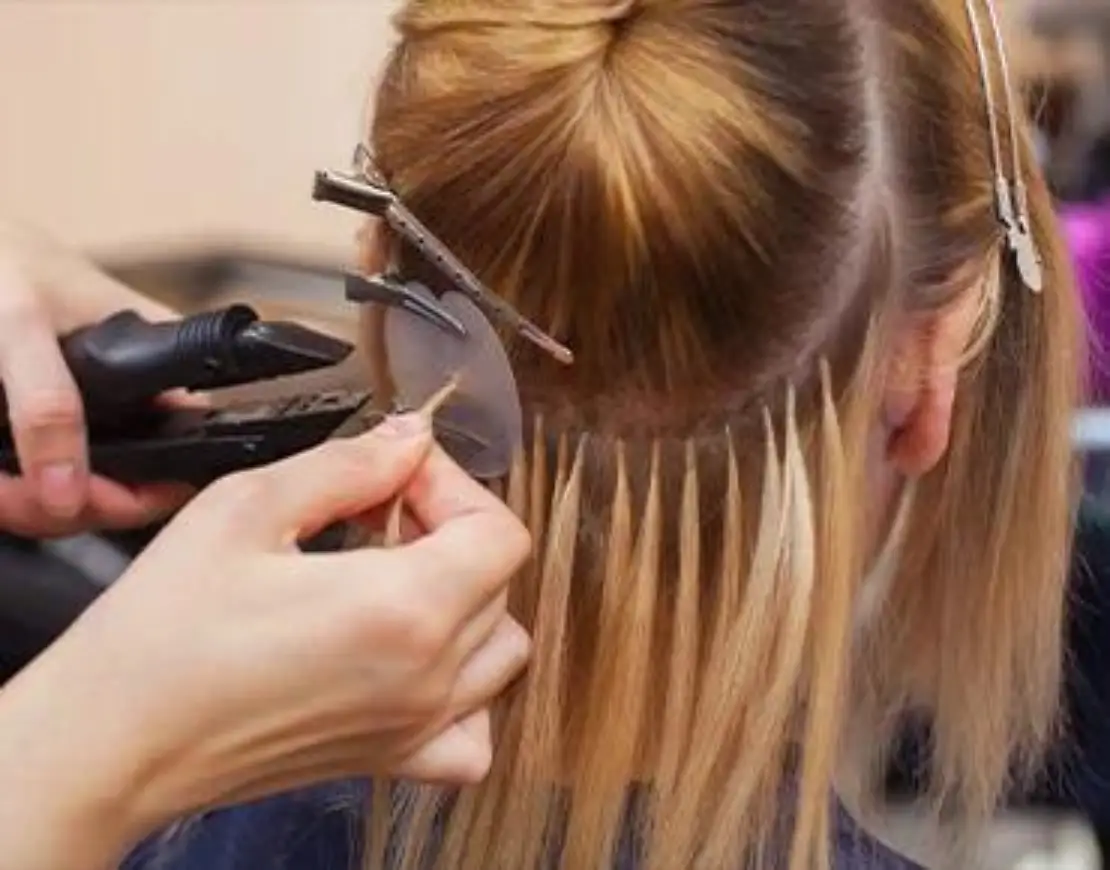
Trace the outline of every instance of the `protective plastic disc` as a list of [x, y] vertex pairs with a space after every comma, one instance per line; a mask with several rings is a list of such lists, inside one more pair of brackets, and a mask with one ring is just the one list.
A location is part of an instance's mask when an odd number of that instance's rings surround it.
[[493, 479], [507, 474], [522, 438], [522, 412], [516, 384], [508, 357], [500, 339], [484, 314], [462, 294], [450, 291], [437, 299], [424, 285], [410, 284], [410, 288], [434, 301], [458, 319], [468, 333], [465, 338], [457, 337], [405, 310], [388, 309], [385, 319], [385, 341], [391, 374], [403, 404], [417, 408], [438, 391], [453, 377], [458, 379], [458, 387], [436, 416], [436, 422], [473, 438], [477, 447], [467, 451], [466, 470], [479, 479]]

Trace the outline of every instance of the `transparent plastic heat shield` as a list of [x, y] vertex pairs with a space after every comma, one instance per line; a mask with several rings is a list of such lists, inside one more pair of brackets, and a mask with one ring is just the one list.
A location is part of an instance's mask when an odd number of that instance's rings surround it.
[[422, 284], [409, 284], [414, 291], [437, 303], [456, 318], [466, 330], [466, 337], [456, 336], [423, 319], [398, 308], [386, 309], [384, 334], [386, 355], [399, 403], [410, 408], [419, 407], [454, 378], [458, 385], [446, 402], [435, 414], [437, 422], [468, 434], [483, 445], [467, 462], [467, 471], [479, 479], [490, 479], [507, 475], [522, 440], [522, 412], [517, 386], [507, 354], [501, 340], [487, 318], [476, 305], [459, 292], [450, 291], [437, 298]]

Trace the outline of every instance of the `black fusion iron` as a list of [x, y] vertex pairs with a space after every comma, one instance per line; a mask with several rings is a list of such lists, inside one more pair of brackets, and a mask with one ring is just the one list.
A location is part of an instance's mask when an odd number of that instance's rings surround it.
[[[61, 338], [60, 346], [84, 400], [92, 470], [123, 483], [180, 482], [201, 486], [235, 471], [264, 465], [309, 448], [333, 436], [365, 430], [384, 418], [367, 392], [318, 393], [214, 408], [173, 407], [158, 398], [168, 391], [206, 392], [331, 368], [347, 360], [354, 349], [350, 343], [294, 323], [265, 321], [249, 306], [236, 305], [164, 323], [152, 323], [127, 310]], [[457, 374], [460, 365], [488, 386], [463, 388], [456, 404], [449, 403], [434, 421], [438, 440], [462, 465], [482, 480], [507, 472], [509, 455], [521, 436], [520, 408], [509, 363], [491, 324], [509, 328], [566, 365], [573, 360], [571, 352], [494, 295], [381, 183], [365, 149], [358, 149], [355, 175], [328, 171], [317, 173], [313, 197], [381, 217], [443, 274], [457, 291], [440, 297], [397, 274], [345, 276], [345, 295], [352, 303], [382, 305], [387, 311], [392, 354], [402, 361], [408, 383], [418, 392], [431, 379]], [[0, 470], [18, 473], [18, 462], [10, 425], [0, 425]], [[0, 412], [7, 421], [6, 403], [0, 391]], [[420, 396], [401, 396], [413, 408]]]

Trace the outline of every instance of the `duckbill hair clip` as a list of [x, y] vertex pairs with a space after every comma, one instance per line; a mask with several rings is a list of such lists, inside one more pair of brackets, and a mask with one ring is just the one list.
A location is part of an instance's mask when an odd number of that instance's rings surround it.
[[381, 339], [390, 380], [396, 391], [395, 401], [400, 407], [430, 409], [439, 427], [466, 434], [482, 448], [469, 452], [463, 466], [478, 479], [490, 479], [506, 475], [522, 437], [522, 413], [518, 390], [509, 358], [495, 327], [500, 324], [533, 344], [564, 365], [574, 362], [572, 352], [487, 289], [469, 269], [415, 217], [381, 178], [366, 147], [356, 149], [353, 173], [322, 171], [316, 173], [313, 198], [380, 217], [424, 259], [447, 279], [447, 289], [436, 293], [417, 280], [407, 280], [393, 271], [373, 276], [350, 272], [346, 277], [345, 296], [354, 303], [378, 303], [384, 311]]
[[978, 58], [989, 128], [997, 216], [1006, 233], [1007, 244], [1019, 276], [1029, 290], [1037, 294], [1043, 290], [1043, 264], [1033, 232], [1029, 210], [1027, 190], [1023, 174], [1016, 118], [1018, 109], [1013, 90], [1003, 35], [993, 0], [981, 0], [987, 11], [997, 49], [1008, 114], [1008, 128], [1013, 178], [1009, 180], [1005, 174], [997, 107], [990, 64], [980, 21], [975, 5], [980, 0], [964, 0], [973, 40]]
[[[494, 322], [504, 325], [561, 363], [570, 365], [574, 358], [570, 350], [524, 317], [507, 303], [492, 293], [404, 204], [383, 179], [365, 145], [360, 144], [356, 149], [352, 173], [323, 170], [316, 173], [313, 198], [339, 205], [382, 218], [390, 228], [415, 248], [427, 262], [436, 268], [464, 295], [476, 305]], [[357, 292], [362, 298], [352, 297], [349, 283], [347, 296], [354, 301], [387, 301], [382, 295], [391, 297], [402, 307], [428, 316], [427, 302], [413, 299], [402, 283], [390, 277], [381, 276], [363, 283]]]

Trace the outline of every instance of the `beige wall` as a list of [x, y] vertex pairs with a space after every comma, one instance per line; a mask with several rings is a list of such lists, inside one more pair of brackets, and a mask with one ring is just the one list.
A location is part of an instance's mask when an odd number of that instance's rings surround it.
[[210, 240], [239, 240], [327, 255], [346, 252], [355, 221], [337, 210], [312, 203], [309, 195], [313, 170], [320, 165], [345, 164], [360, 132], [366, 97], [393, 35], [387, 23], [393, 0], [0, 0], [0, 210], [24, 215], [85, 248], [112, 252], [168, 243], [179, 246]]

